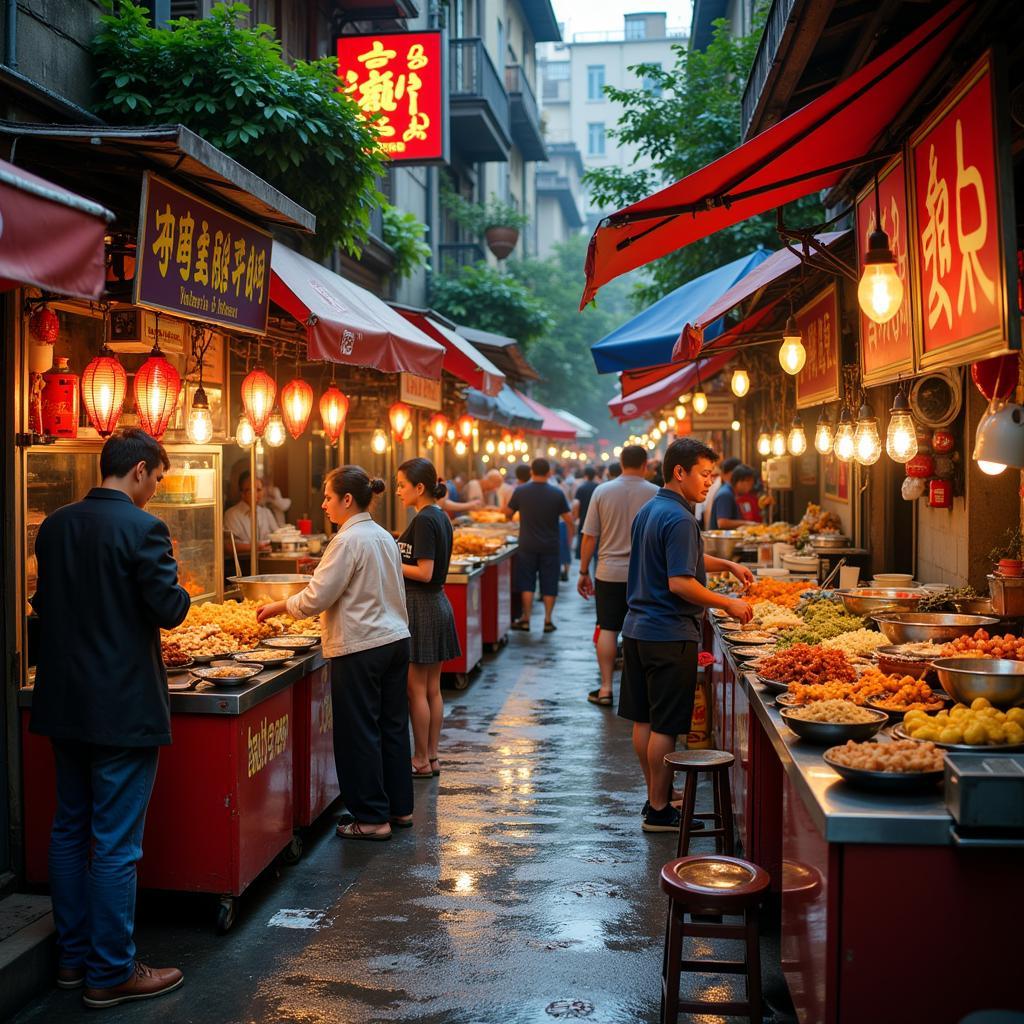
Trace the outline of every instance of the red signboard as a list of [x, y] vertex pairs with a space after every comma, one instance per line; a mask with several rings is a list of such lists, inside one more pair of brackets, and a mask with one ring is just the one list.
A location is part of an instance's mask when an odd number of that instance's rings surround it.
[[441, 31], [340, 36], [337, 41], [338, 70], [342, 91], [357, 103], [364, 115], [374, 122], [381, 149], [396, 163], [429, 163], [445, 159], [445, 135], [443, 59]]
[[1020, 347], [1020, 324], [1008, 301], [1007, 269], [1014, 266], [1012, 176], [1007, 173], [1008, 153], [996, 130], [994, 77], [991, 52], [984, 55], [910, 141], [909, 152], [915, 219], [915, 271], [917, 287], [916, 317], [919, 321], [919, 367], [952, 366]]
[[241, 332], [264, 334], [266, 330], [269, 301], [272, 238], [269, 234], [146, 171], [142, 190], [137, 245], [134, 304], [228, 327]]
[[[882, 230], [886, 232], [904, 290], [902, 302], [894, 317], [880, 325], [860, 311], [860, 347], [862, 380], [865, 385], [875, 385], [892, 381], [903, 375], [912, 375], [914, 366], [914, 339], [911, 315], [912, 299], [908, 253], [909, 229], [907, 191], [903, 156], [899, 155], [887, 165], [878, 176], [879, 210]], [[868, 248], [869, 236], [876, 228], [875, 188], [873, 183], [858, 196], [856, 208], [856, 227], [858, 251], [861, 266]]]
[[797, 408], [806, 408], [839, 399], [840, 390], [840, 325], [838, 292], [835, 284], [831, 284], [796, 313], [796, 319], [807, 354], [805, 365], [796, 378]]

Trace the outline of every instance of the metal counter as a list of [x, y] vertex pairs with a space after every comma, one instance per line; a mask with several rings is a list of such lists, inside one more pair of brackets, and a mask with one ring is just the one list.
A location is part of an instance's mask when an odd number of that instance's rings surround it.
[[470, 568], [464, 567], [460, 567], [455, 571], [449, 571], [445, 581], [446, 584], [467, 584], [473, 579], [480, 576], [484, 573], [486, 566], [483, 562]]

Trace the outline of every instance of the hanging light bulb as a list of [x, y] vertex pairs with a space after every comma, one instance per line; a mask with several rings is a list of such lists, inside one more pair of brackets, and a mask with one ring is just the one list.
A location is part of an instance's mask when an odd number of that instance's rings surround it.
[[1009, 466], [1016, 468], [1024, 467], [1024, 407], [1011, 401], [993, 399], [978, 425], [972, 457], [986, 474], [994, 476], [1000, 474]]
[[428, 431], [438, 445], [442, 444], [446, 441], [448, 428], [448, 419], [441, 413], [435, 413], [428, 422]]
[[783, 369], [787, 374], [795, 376], [802, 370], [805, 364], [807, 353], [802, 341], [802, 335], [797, 325], [795, 318], [792, 314], [788, 318], [784, 329], [782, 343], [778, 353], [779, 361]]
[[235, 439], [238, 446], [245, 450], [251, 449], [256, 440], [256, 436], [251, 424], [246, 415], [242, 413], [239, 418], [235, 434]]
[[768, 431], [766, 424], [762, 423], [759, 432], [756, 444], [756, 448], [759, 455], [766, 457], [771, 454], [771, 435]]
[[499, 456], [503, 456], [507, 454], [508, 450], [508, 446], [505, 441], [499, 441], [497, 447], [497, 453]]
[[139, 424], [143, 429], [158, 441], [163, 437], [176, 407], [181, 388], [181, 378], [177, 370], [164, 356], [156, 343], [148, 358], [136, 374], [133, 383], [133, 392]]
[[337, 442], [345, 423], [349, 406], [349, 399], [332, 383], [320, 398], [319, 409], [324, 433], [329, 443], [333, 445]]
[[476, 425], [476, 421], [469, 414], [465, 414], [458, 419], [457, 426], [458, 433], [464, 442], [468, 442], [472, 439]]
[[383, 455], [387, 450], [388, 443], [386, 434], [384, 430], [380, 428], [376, 428], [371, 437], [371, 450], [378, 455]]
[[651, 439], [656, 442], [660, 440], [662, 436], [662, 432], [659, 428], [655, 427], [651, 433]]
[[407, 428], [411, 422], [412, 415], [412, 411], [408, 405], [403, 402], [399, 401], [392, 404], [389, 410], [388, 415], [393, 437], [397, 441], [403, 439]]
[[698, 390], [694, 391], [692, 402], [694, 413], [697, 415], [703, 415], [706, 411], [708, 407], [708, 400], [706, 395], [702, 389], [698, 386]]
[[288, 382], [282, 389], [280, 398], [281, 402], [281, 411], [284, 422], [289, 432], [294, 439], [298, 439], [306, 429], [312, 411], [314, 394], [312, 386], [302, 378], [296, 377]]
[[454, 448], [455, 454], [459, 456], [464, 456], [467, 451], [467, 444], [463, 439], [459, 438], [456, 442]]
[[676, 419], [674, 415], [669, 415], [666, 420], [667, 428], [671, 429], [675, 428], [676, 424]]
[[620, 458], [622, 451], [622, 446], [614, 446], [612, 452], [612, 453], [615, 458]]
[[265, 429], [263, 439], [268, 446], [275, 448], [281, 447], [286, 442], [287, 434], [283, 418], [280, 412], [273, 412], [270, 418]]
[[[495, 441], [489, 439], [485, 443], [485, 452], [490, 455], [494, 455], [496, 448]], [[549, 454], [553, 454], [552, 453], [549, 448]]]
[[189, 439], [195, 444], [208, 444], [213, 436], [213, 425], [208, 398], [201, 384], [196, 390], [192, 398], [191, 408], [186, 429]]
[[659, 431], [663, 434], [667, 431], [668, 427], [667, 419], [661, 419], [658, 424]]
[[884, 324], [897, 313], [903, 298], [903, 285], [896, 268], [896, 262], [887, 233], [881, 227], [880, 206], [878, 180], [876, 175], [875, 184], [875, 220], [876, 228], [870, 235], [862, 273], [858, 286], [858, 303], [864, 314], [876, 323]]
[[826, 455], [832, 451], [834, 439], [831, 422], [828, 418], [825, 410], [823, 409], [817, 422], [815, 434], [815, 449], [822, 455]]
[[551, 444], [547, 449], [547, 453], [549, 457], [553, 457], [557, 455], [557, 447]]
[[748, 373], [745, 369], [737, 369], [733, 372], [730, 384], [732, 392], [736, 397], [744, 398], [750, 389], [750, 381]]
[[243, 379], [241, 387], [241, 396], [243, 407], [257, 437], [263, 436], [273, 410], [277, 389], [275, 381], [262, 367], [258, 366]]
[[807, 451], [807, 439], [802, 420], [799, 415], [795, 415], [787, 440], [787, 448], [790, 454], [794, 456], [801, 456]]
[[731, 423], [731, 430], [734, 432], [739, 432], [741, 429], [741, 424], [739, 420], [734, 419]]
[[786, 434], [782, 429], [780, 424], [776, 420], [771, 437], [770, 444], [771, 454], [775, 457], [781, 457], [786, 454], [787, 442]]
[[686, 413], [686, 409], [684, 405], [680, 403], [675, 406], [674, 413], [675, 417], [677, 421], [682, 421], [685, 417]]
[[890, 420], [887, 428], [886, 443], [886, 451], [889, 458], [898, 463], [905, 464], [917, 454], [918, 448], [916, 430], [905, 391], [901, 383], [895, 397], [890, 413]]
[[856, 452], [854, 439], [855, 429], [848, 409], [844, 406], [841, 413], [833, 444], [833, 452], [840, 461], [849, 463], [854, 457]]
[[485, 464], [489, 463], [491, 459], [490, 455], [485, 453], [481, 457], [481, 461]]
[[878, 422], [869, 405], [865, 401], [860, 408], [854, 435], [855, 458], [858, 463], [866, 466], [875, 464], [881, 456], [882, 445], [878, 429]]
[[124, 369], [110, 348], [104, 344], [97, 357], [90, 361], [83, 372], [80, 384], [82, 400], [90, 423], [103, 438], [113, 433], [123, 408], [127, 390], [127, 377]]

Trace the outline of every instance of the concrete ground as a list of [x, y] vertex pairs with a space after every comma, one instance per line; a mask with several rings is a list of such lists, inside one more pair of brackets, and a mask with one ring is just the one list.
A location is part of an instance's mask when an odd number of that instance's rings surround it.
[[[177, 965], [186, 973], [185, 986], [167, 997], [106, 1011], [124, 1024], [186, 1024], [414, 1022], [418, 1024], [532, 1024], [561, 1019], [583, 1019], [601, 1024], [657, 1021], [666, 902], [656, 885], [660, 866], [674, 855], [675, 835], [646, 835], [639, 829], [644, 793], [626, 722], [584, 700], [596, 683], [592, 604], [581, 601], [571, 584], [563, 584], [555, 634], [542, 634], [537, 614], [531, 634], [512, 633], [508, 648], [487, 658], [466, 692], [447, 691], [441, 778], [417, 784], [416, 828], [381, 844], [343, 842], [334, 835], [335, 808], [306, 840], [306, 853], [298, 865], [269, 870], [241, 899], [237, 923], [227, 935], [214, 934], [214, 902], [202, 897], [142, 893], [137, 925], [138, 956], [154, 966]], [[54, 990], [14, 1017], [18, 1024], [47, 1024], [82, 1019], [81, 995]], [[688, 992], [728, 992], [729, 980], [713, 977], [688, 979]], [[766, 986], [782, 1002], [778, 978], [772, 976], [773, 943], [765, 942]], [[714, 1023], [727, 1018], [703, 1014], [689, 1020]]]

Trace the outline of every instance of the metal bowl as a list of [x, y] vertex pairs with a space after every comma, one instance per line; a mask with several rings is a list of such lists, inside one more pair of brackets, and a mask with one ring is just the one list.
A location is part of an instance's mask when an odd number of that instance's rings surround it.
[[927, 791], [935, 788], [944, 778], [944, 769], [926, 772], [895, 772], [873, 771], [850, 767], [834, 761], [830, 756], [832, 748], [823, 753], [824, 762], [831, 768], [846, 782], [858, 788], [875, 792], [898, 793]]
[[931, 668], [931, 662], [926, 659], [912, 659], [900, 654], [900, 645], [888, 645], [877, 648], [874, 652], [878, 667], [884, 674], [907, 675], [917, 679], [923, 678]]
[[933, 742], [936, 747], [953, 752], [982, 753], [986, 754], [1019, 752], [1024, 749], [1024, 744], [998, 743], [989, 743], [972, 745], [964, 743], [945, 743], [938, 740], [930, 741], [914, 738], [906, 730], [902, 722], [893, 726], [891, 731], [894, 738], [900, 740], [910, 740], [914, 742]]
[[955, 658], [940, 658], [932, 663], [943, 688], [949, 696], [962, 703], [969, 705], [977, 698], [982, 697], [988, 700], [995, 708], [1006, 709], [1024, 704], [1024, 662], [1005, 659]]
[[830, 533], [823, 534], [811, 534], [809, 539], [812, 547], [827, 549], [828, 548], [835, 548], [839, 549], [848, 547], [850, 542], [848, 537], [840, 534]]
[[727, 559], [731, 558], [736, 548], [745, 538], [739, 530], [708, 530], [703, 532], [703, 537], [705, 552], [713, 556]]
[[780, 715], [789, 729], [802, 739], [810, 743], [830, 746], [841, 745], [849, 740], [864, 741], [871, 739], [888, 720], [888, 716], [883, 712], [868, 709], [872, 716], [872, 721], [860, 723], [835, 723], [811, 721], [795, 717], [792, 709], [782, 708]]
[[847, 612], [857, 615], [865, 616], [890, 612], [913, 611], [926, 595], [924, 590], [912, 590], [905, 588], [856, 588], [837, 591]]
[[773, 680], [756, 673], [757, 680], [770, 692], [780, 694], [788, 693], [788, 683]]
[[238, 653], [232, 656], [235, 661], [248, 665], [257, 665], [265, 667], [277, 667], [294, 657], [296, 653], [294, 649], [257, 649], [250, 651]]
[[[247, 682], [260, 672], [260, 668], [256, 666], [245, 666], [227, 661], [216, 665], [195, 668], [191, 670], [193, 675], [216, 686], [239, 686]], [[213, 674], [215, 669], [230, 668], [239, 673], [229, 678], [219, 678]]]
[[228, 577], [229, 581], [237, 585], [246, 600], [269, 602], [284, 600], [304, 590], [312, 579], [311, 575], [278, 573], [276, 574], [263, 574], [252, 576], [236, 576]]
[[730, 652], [734, 658], [743, 662], [747, 662], [764, 657], [766, 654], [771, 653], [768, 649], [767, 645], [751, 645], [749, 646], [733, 646]]
[[311, 648], [321, 643], [321, 637], [292, 635], [289, 634], [265, 639], [261, 642], [261, 646], [268, 648], [283, 648], [297, 651]]
[[994, 615], [994, 610], [993, 603], [991, 598], [978, 598], [974, 599], [954, 599], [952, 602], [958, 613], [963, 614], [986, 615]]
[[895, 613], [878, 613], [871, 616], [892, 644], [930, 641], [936, 643], [948, 642], [961, 636], [971, 634], [980, 628], [997, 624], [999, 620], [995, 617], [950, 613], [908, 611]]

